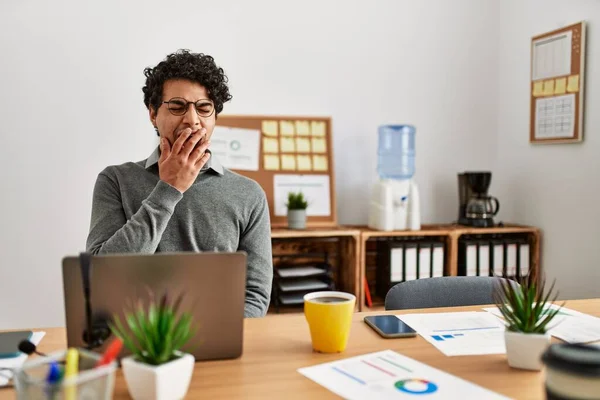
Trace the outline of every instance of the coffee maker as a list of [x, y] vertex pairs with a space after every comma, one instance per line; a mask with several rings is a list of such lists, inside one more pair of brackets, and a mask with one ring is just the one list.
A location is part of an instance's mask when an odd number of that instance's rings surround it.
[[493, 217], [499, 212], [499, 203], [498, 199], [489, 195], [488, 191], [491, 181], [492, 173], [485, 171], [483, 172], [466, 172], [458, 174], [459, 198], [459, 215], [458, 224], [476, 227], [490, 227], [495, 225]]

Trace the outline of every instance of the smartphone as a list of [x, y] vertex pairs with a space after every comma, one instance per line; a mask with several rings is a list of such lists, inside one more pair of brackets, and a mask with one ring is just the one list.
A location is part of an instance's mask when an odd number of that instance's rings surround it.
[[417, 332], [394, 315], [376, 315], [374, 316], [368, 316], [364, 317], [365, 323], [375, 330], [379, 335], [385, 338], [399, 338], [416, 337]]
[[21, 353], [19, 350], [19, 345], [21, 341], [26, 340], [30, 340], [32, 336], [33, 332], [31, 331], [15, 331], [11, 332], [0, 332], [0, 358], [12, 358], [21, 355]]

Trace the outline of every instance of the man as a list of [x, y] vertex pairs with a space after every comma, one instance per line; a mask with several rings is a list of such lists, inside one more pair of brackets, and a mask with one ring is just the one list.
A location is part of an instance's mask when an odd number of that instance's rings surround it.
[[93, 254], [174, 252], [189, 251], [246, 251], [248, 266], [245, 300], [245, 317], [260, 317], [265, 315], [269, 305], [273, 271], [269, 211], [264, 191], [256, 182], [224, 168], [209, 150], [210, 142], [217, 116], [223, 109], [223, 104], [231, 99], [225, 74], [215, 63], [212, 56], [181, 50], [168, 56], [154, 68], [145, 68], [144, 102], [149, 111], [149, 117], [160, 139], [160, 145], [146, 160], [107, 167], [98, 175], [94, 190], [90, 230], [87, 242], [87, 250]]

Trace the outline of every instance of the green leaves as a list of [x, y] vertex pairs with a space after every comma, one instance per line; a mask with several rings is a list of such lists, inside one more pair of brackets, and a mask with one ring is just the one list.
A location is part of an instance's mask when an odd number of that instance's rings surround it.
[[135, 307], [130, 305], [124, 312], [125, 320], [128, 330], [126, 330], [118, 315], [114, 315], [114, 323], [109, 324], [111, 331], [118, 337], [122, 339], [124, 344], [139, 361], [153, 365], [163, 364], [177, 357], [175, 352], [179, 350], [195, 335], [196, 331], [192, 326], [193, 320], [191, 313], [182, 313], [178, 316], [178, 310], [183, 299], [183, 295], [178, 296], [172, 304], [166, 292], [157, 303], [153, 295], [151, 296], [147, 306], [140, 300]]
[[546, 292], [544, 279], [538, 284], [533, 276], [529, 275], [517, 283], [504, 279], [499, 278], [496, 283], [493, 294], [495, 302], [504, 319], [509, 331], [525, 333], [533, 333], [542, 334], [546, 332], [548, 325], [559, 312], [564, 304], [553, 309], [549, 308], [551, 303], [556, 301], [558, 294], [551, 298], [554, 288], [554, 283]]
[[291, 210], [306, 209], [308, 206], [308, 202], [306, 201], [302, 192], [295, 193], [293, 192], [289, 192], [288, 195], [288, 200], [286, 204], [286, 207]]

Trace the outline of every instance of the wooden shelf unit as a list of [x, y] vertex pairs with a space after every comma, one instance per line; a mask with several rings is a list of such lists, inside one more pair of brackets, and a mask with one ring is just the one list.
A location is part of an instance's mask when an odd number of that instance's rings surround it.
[[[385, 294], [376, 293], [374, 279], [375, 258], [373, 246], [371, 239], [390, 237], [435, 237], [442, 238], [445, 243], [445, 253], [444, 276], [458, 276], [458, 251], [460, 238], [466, 235], [473, 236], [489, 236], [505, 234], [525, 234], [530, 247], [530, 269], [535, 276], [539, 276], [540, 268], [540, 251], [541, 233], [539, 229], [535, 227], [513, 224], [487, 228], [478, 228], [453, 224], [442, 224], [438, 225], [423, 225], [420, 231], [380, 231], [371, 229], [365, 226], [353, 226], [361, 231], [360, 247], [361, 261], [360, 269], [361, 273], [360, 281], [363, 282], [358, 310], [383, 310]], [[365, 278], [369, 286], [372, 299], [372, 307], [366, 306], [364, 285]]]
[[[458, 275], [458, 259], [459, 239], [464, 236], [490, 236], [502, 234], [524, 234], [530, 246], [530, 271], [539, 277], [540, 269], [540, 250], [541, 234], [539, 228], [523, 225], [509, 224], [499, 227], [477, 228], [453, 224], [438, 224], [434, 225], [423, 225], [420, 231], [380, 231], [371, 229], [365, 226], [339, 226], [332, 228], [309, 228], [304, 230], [272, 229], [272, 236], [274, 267], [288, 254], [308, 254], [316, 252], [327, 252], [334, 271], [334, 278], [337, 289], [354, 294], [357, 299], [356, 311], [383, 309], [384, 294], [376, 293], [374, 281], [374, 260], [372, 239], [390, 237], [434, 237], [441, 238], [445, 245], [444, 276], [454, 276]], [[365, 304], [365, 293], [364, 284], [365, 280], [369, 283], [373, 306], [368, 308]], [[301, 307], [281, 308], [280, 313], [303, 311]], [[272, 304], [269, 313], [275, 312]]]
[[[311, 261], [310, 254], [321, 253], [327, 253], [329, 261], [332, 266], [334, 280], [336, 284], [336, 289], [354, 294], [357, 300], [355, 308], [358, 312], [362, 288], [360, 284], [361, 271], [360, 242], [361, 234], [360, 230], [346, 227], [336, 227], [332, 228], [309, 228], [304, 230], [272, 229], [273, 261], [275, 270], [279, 264], [285, 260], [287, 255], [307, 254], [306, 258], [300, 257], [288, 258], [286, 262], [301, 263]], [[302, 307], [295, 306], [280, 306], [277, 311], [272, 303], [268, 312], [272, 313], [277, 312], [282, 313], [303, 311]]]

